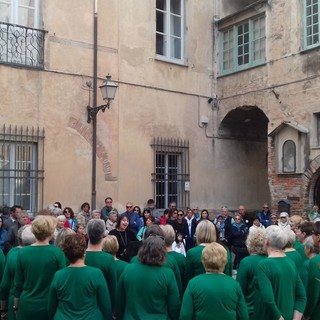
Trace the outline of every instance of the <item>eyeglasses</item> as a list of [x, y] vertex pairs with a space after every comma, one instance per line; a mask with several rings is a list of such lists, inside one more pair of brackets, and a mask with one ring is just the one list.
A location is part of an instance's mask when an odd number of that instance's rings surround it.
[[183, 216], [183, 214], [177, 214], [177, 216]]
[[270, 207], [263, 207], [264, 209], [268, 209]]
[[282, 219], [286, 219], [286, 217], [279, 217]]
[[106, 203], [112, 203], [112, 201], [106, 201]]
[[65, 210], [64, 213], [70, 213], [70, 211], [69, 210]]
[[127, 209], [132, 208], [132, 206], [126, 206]]

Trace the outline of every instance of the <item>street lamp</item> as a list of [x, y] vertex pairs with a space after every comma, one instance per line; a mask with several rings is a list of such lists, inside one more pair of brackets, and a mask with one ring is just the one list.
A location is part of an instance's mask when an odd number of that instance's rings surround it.
[[[96, 89], [97, 77], [95, 71], [94, 75], [93, 98], [93, 106], [87, 105], [87, 114], [88, 116], [87, 121], [89, 124], [92, 120], [92, 178], [91, 201], [91, 206], [93, 210], [96, 209], [96, 167], [97, 145], [97, 113], [100, 111], [105, 112], [105, 110], [110, 108], [111, 101], [114, 99], [116, 92], [118, 86], [112, 81], [110, 75], [106, 76], [106, 80], [104, 80], [103, 84], [99, 87], [101, 91], [103, 99], [105, 102], [105, 104], [98, 106], [96, 104], [97, 99], [96, 94]], [[96, 65], [96, 58], [95, 60], [95, 67]], [[93, 69], [96, 70], [96, 68]]]
[[96, 116], [100, 109], [103, 113], [105, 110], [110, 108], [111, 101], [114, 100], [116, 92], [118, 86], [111, 80], [111, 76], [109, 75], [108, 75], [101, 86], [98, 88], [100, 88], [103, 99], [103, 100], [107, 103], [99, 106], [94, 106], [92, 107], [88, 105], [87, 108], [88, 115], [87, 122], [90, 123]]

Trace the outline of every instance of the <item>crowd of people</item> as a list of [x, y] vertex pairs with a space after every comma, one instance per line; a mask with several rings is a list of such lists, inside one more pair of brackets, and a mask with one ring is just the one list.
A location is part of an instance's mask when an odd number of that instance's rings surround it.
[[214, 217], [207, 210], [189, 209], [183, 211], [173, 202], [162, 212], [157, 209], [153, 199], [149, 199], [143, 209], [128, 201], [125, 212], [120, 213], [113, 206], [112, 197], [107, 197], [101, 210], [91, 210], [89, 202], [83, 203], [77, 213], [70, 207], [63, 207], [59, 201], [39, 212], [32, 222], [22, 206], [2, 207], [0, 221], [0, 281], [1, 319], [82, 319], [86, 320], [113, 319], [283, 319], [320, 319], [320, 216], [316, 206], [305, 215], [290, 215], [286, 212], [272, 215], [267, 204], [256, 215], [248, 214], [244, 206], [240, 205], [237, 212], [231, 213], [225, 205]]

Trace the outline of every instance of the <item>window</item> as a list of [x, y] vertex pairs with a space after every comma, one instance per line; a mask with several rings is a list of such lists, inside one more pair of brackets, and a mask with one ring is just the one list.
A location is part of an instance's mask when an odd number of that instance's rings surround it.
[[167, 208], [169, 203], [173, 201], [176, 202], [178, 207], [185, 208], [189, 206], [189, 192], [185, 190], [185, 182], [189, 181], [189, 143], [185, 141], [180, 140], [155, 138], [151, 146], [154, 148], [154, 164], [155, 170], [152, 174], [152, 180], [154, 184], [154, 191], [157, 207], [162, 209]]
[[0, 131], [0, 203], [7, 206], [20, 205], [28, 212], [32, 215], [37, 212], [39, 207], [42, 207], [42, 193], [43, 171], [43, 148], [44, 134], [43, 130], [37, 129], [10, 127], [8, 128], [4, 126]]
[[221, 31], [222, 39], [222, 59], [221, 64], [222, 74], [232, 73], [238, 71], [261, 64], [265, 62], [265, 16], [260, 16], [248, 20]]
[[160, 59], [164, 59], [175, 62], [182, 63], [184, 58], [183, 51], [184, 51], [183, 44], [183, 38], [184, 34], [183, 30], [184, 24], [184, 0], [156, 0], [156, 54]]
[[44, 58], [43, 59], [44, 39], [44, 31], [39, 30], [40, 24], [40, 0], [0, 0], [0, 62], [5, 63], [22, 65], [39, 68], [43, 68]]
[[282, 168], [283, 173], [292, 173], [296, 172], [296, 146], [293, 140], [288, 140], [284, 142], [283, 147], [283, 159]]
[[318, 46], [319, 44], [319, 5], [320, 1], [318, 0], [304, 0], [304, 34], [305, 48], [307, 49]]

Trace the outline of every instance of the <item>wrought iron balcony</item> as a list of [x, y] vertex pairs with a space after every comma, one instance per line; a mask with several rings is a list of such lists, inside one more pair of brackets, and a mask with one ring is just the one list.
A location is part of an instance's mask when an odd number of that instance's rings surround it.
[[0, 63], [24, 66], [43, 69], [44, 65], [44, 35], [45, 31], [28, 27], [1, 22], [0, 23]]

